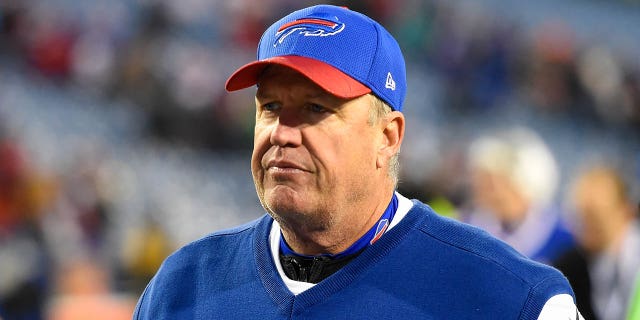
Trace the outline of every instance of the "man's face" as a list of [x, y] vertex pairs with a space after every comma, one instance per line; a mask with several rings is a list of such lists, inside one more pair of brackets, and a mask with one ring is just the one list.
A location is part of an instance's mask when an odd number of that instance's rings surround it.
[[579, 229], [577, 233], [578, 239], [585, 249], [593, 253], [599, 253], [604, 251], [615, 242], [622, 232], [628, 218], [628, 212], [624, 201], [619, 194], [613, 178], [604, 173], [596, 172], [587, 174], [579, 180], [575, 187], [574, 194], [574, 202], [578, 215], [577, 220]]
[[474, 203], [477, 207], [483, 209], [492, 214], [500, 221], [506, 223], [519, 223], [524, 219], [529, 209], [529, 204], [523, 193], [519, 190], [516, 184], [510, 179], [506, 173], [482, 168], [473, 168], [471, 175], [471, 184]]
[[331, 95], [300, 74], [288, 68], [272, 65], [261, 77], [256, 95], [256, 119], [252, 165], [252, 172], [258, 195], [263, 205], [279, 222], [304, 228], [310, 231], [320, 231], [335, 223], [346, 222], [347, 215], [337, 215], [341, 212], [347, 212], [366, 197], [376, 186], [376, 148], [381, 138], [376, 126], [368, 123], [372, 97], [368, 95], [349, 100], [341, 99]]

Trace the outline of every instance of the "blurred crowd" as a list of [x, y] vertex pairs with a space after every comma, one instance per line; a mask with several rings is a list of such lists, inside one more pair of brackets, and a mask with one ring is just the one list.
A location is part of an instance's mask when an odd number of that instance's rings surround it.
[[[283, 14], [317, 1], [117, 0], [109, 1], [37, 0], [0, 0], [0, 319], [76, 319], [99, 315], [107, 319], [129, 319], [138, 296], [163, 259], [175, 248], [208, 232], [256, 217], [262, 213], [253, 192], [248, 163], [254, 119], [251, 92], [225, 93], [223, 82], [237, 66], [254, 59], [256, 45], [263, 30]], [[561, 269], [572, 283], [585, 319], [640, 319], [640, 226], [638, 220], [640, 180], [640, 6], [633, 2], [571, 2], [592, 15], [550, 16], [534, 23], [525, 16], [535, 4], [522, 4], [507, 16], [492, 7], [490, 1], [373, 0], [349, 1], [349, 7], [377, 19], [396, 36], [406, 56], [408, 68], [407, 137], [401, 156], [400, 193], [427, 201], [441, 213], [484, 228], [528, 256]], [[599, 14], [609, 17], [605, 24], [627, 23], [628, 34], [585, 36], [581, 27]], [[615, 16], [602, 14], [608, 10], [621, 13]]]

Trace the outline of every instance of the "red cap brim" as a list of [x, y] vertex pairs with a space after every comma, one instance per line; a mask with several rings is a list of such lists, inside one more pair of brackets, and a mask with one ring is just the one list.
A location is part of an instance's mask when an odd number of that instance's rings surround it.
[[278, 56], [263, 60], [252, 62], [241, 67], [230, 76], [226, 83], [225, 87], [227, 91], [234, 91], [250, 87], [256, 84], [261, 73], [268, 65], [276, 64], [285, 66], [299, 72], [325, 90], [335, 96], [343, 98], [355, 98], [371, 92], [369, 88], [349, 76], [336, 68], [330, 65], [315, 59], [306, 57], [289, 55], [290, 56]]

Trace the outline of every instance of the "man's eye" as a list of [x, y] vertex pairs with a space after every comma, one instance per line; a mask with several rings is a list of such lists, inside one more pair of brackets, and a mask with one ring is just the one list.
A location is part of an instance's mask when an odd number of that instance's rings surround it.
[[280, 108], [279, 104], [272, 102], [271, 103], [267, 103], [262, 106], [262, 109], [265, 111], [272, 112], [276, 111]]
[[328, 111], [326, 108], [320, 105], [316, 104], [309, 104], [308, 109], [313, 112], [316, 113], [323, 113]]

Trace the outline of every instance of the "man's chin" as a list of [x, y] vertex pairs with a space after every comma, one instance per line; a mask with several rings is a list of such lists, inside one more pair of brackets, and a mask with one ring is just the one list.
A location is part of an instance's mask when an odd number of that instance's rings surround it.
[[310, 210], [311, 197], [310, 196], [287, 187], [279, 187], [272, 190], [268, 190], [265, 194], [264, 203], [263, 203], [269, 213], [270, 213], [275, 217], [281, 217], [287, 219], [305, 216]]
[[265, 188], [265, 198], [273, 202], [297, 202], [306, 198], [305, 193], [302, 189], [296, 185], [284, 184], [277, 184], [277, 185]]
[[279, 194], [272, 194], [265, 197], [265, 206], [267, 207], [268, 211], [276, 215], [287, 215], [296, 214], [304, 212], [303, 204], [298, 196], [289, 194], [285, 195]]

